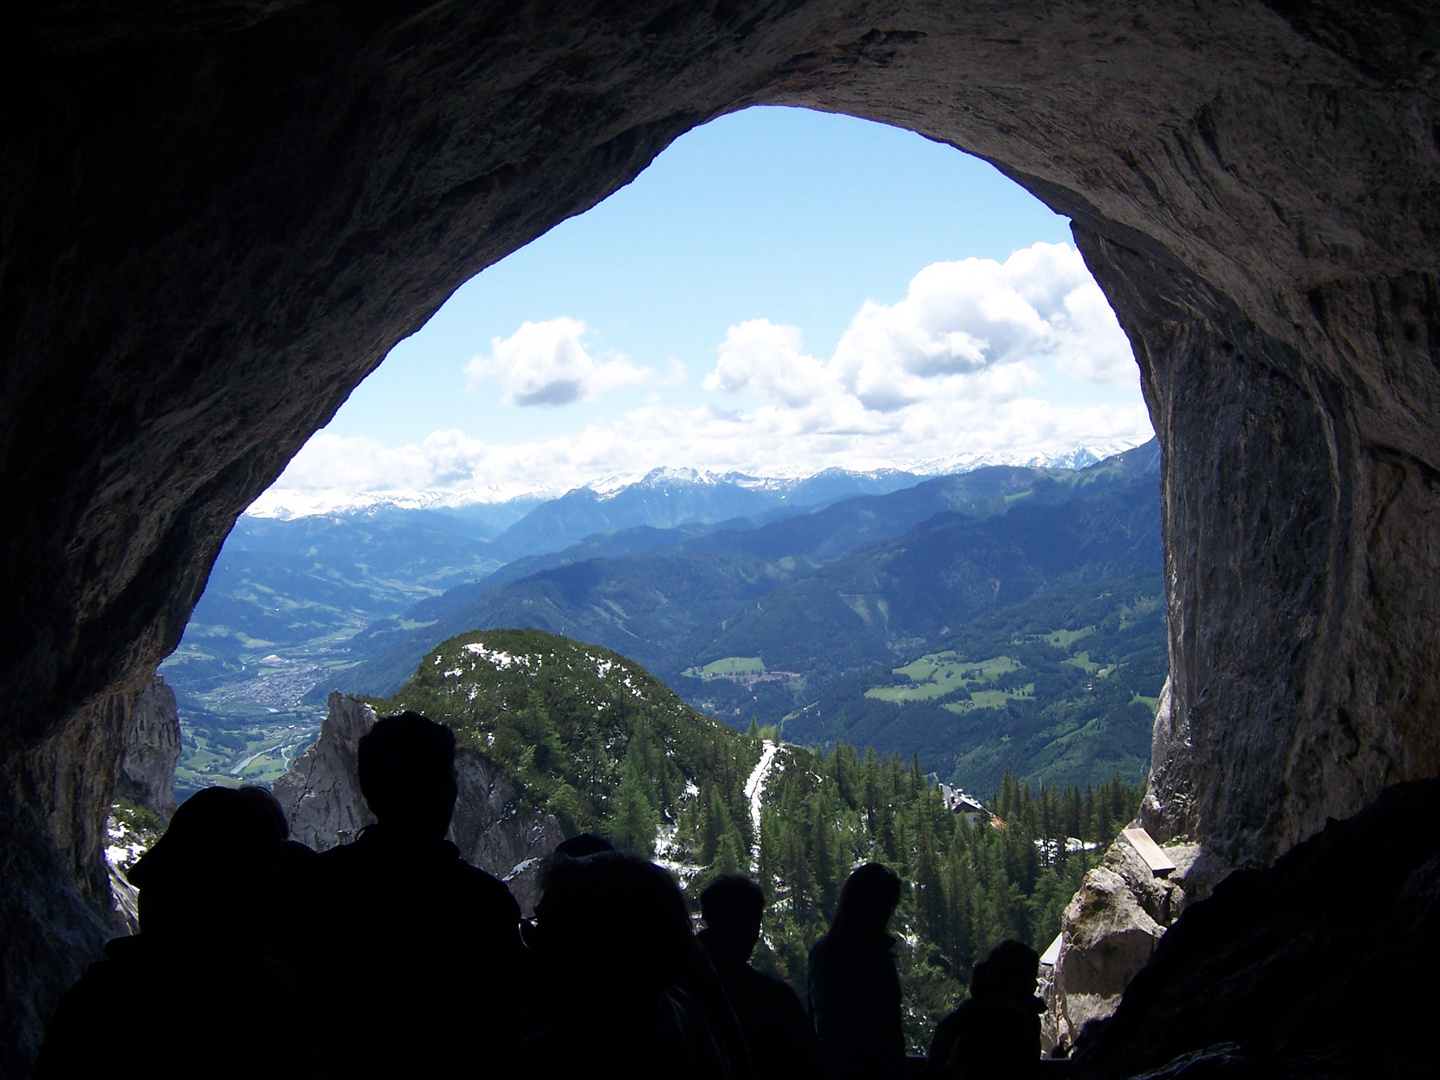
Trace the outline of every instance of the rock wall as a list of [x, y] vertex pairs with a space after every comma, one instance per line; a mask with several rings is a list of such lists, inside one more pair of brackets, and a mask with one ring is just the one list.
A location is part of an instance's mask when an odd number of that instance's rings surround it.
[[[371, 707], [333, 691], [328, 698], [329, 711], [316, 744], [297, 758], [290, 770], [276, 781], [272, 788], [287, 814], [294, 838], [320, 851], [353, 841], [361, 829], [375, 820], [360, 794], [358, 778], [358, 741], [377, 720]], [[540, 862], [564, 838], [554, 816], [514, 808], [515, 789], [485, 760], [461, 748], [457, 751], [457, 801], [449, 835], [466, 861], [507, 882], [522, 908], [529, 915], [538, 899], [537, 874]]]
[[1176, 868], [1166, 876], [1157, 876], [1123, 836], [1107, 850], [1100, 865], [1087, 873], [1081, 887], [1067, 907], [1062, 918], [1061, 949], [1054, 965], [1042, 970], [1041, 991], [1047, 1007], [1042, 1019], [1042, 1048], [1047, 1055], [1057, 1044], [1073, 1048], [1086, 1024], [1112, 1016], [1132, 979], [1150, 960], [1162, 936], [1189, 905], [1205, 898], [1230, 868], [1197, 845], [1174, 844], [1163, 849]]
[[353, 841], [364, 827], [376, 821], [363, 801], [358, 782], [358, 742], [376, 721], [375, 712], [366, 704], [333, 690], [327, 698], [328, 712], [316, 743], [297, 757], [287, 772], [275, 780], [271, 791], [278, 798], [290, 825], [292, 838], [320, 852]]
[[98, 942], [106, 895], [100, 844], [131, 704], [176, 642], [232, 522], [383, 356], [471, 275], [628, 182], [676, 135], [722, 112], [762, 101], [840, 111], [895, 124], [982, 155], [1074, 221], [1076, 240], [1133, 342], [1162, 449], [1173, 695], [1145, 821], [1155, 834], [1201, 838], [1235, 860], [1262, 863], [1401, 780], [1440, 771], [1440, 549], [1434, 528], [1440, 495], [1440, 22], [1427, 4], [1272, 0], [982, 3], [952, 0], [716, 4], [353, 5], [334, 0], [133, 6], [78, 0], [16, 7], [0, 17], [0, 236], [0, 485], [9, 517], [0, 544], [0, 699], [18, 704], [0, 717], [6, 1002], [0, 1020], [0, 1074], [24, 1074], [39, 1018]]
[[1434, 974], [1440, 958], [1440, 780], [1395, 785], [1361, 815], [1331, 824], [1267, 868], [1237, 871], [1218, 885], [1207, 901], [1188, 906], [1157, 944], [1152, 960], [1134, 979], [1113, 1017], [1078, 1045], [1074, 1060], [1080, 1080], [1118, 1080], [1123, 1077], [1261, 1077], [1271, 1080], [1420, 1076], [1434, 1074], [1433, 1024], [1440, 1002]]
[[177, 808], [175, 792], [176, 767], [181, 753], [181, 731], [175, 694], [158, 674], [140, 695], [132, 709], [115, 789], [115, 798], [126, 799], [155, 813], [166, 823]]

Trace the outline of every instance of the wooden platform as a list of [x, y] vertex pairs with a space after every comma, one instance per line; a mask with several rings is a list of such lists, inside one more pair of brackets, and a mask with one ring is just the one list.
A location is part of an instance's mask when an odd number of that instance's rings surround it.
[[1142, 826], [1123, 830], [1122, 835], [1131, 845], [1156, 876], [1165, 876], [1174, 871], [1176, 866]]

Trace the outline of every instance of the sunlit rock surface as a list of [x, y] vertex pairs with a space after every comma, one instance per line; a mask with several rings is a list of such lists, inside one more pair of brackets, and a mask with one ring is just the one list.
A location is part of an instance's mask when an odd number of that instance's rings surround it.
[[290, 825], [292, 839], [319, 851], [355, 841], [362, 828], [376, 821], [364, 802], [358, 783], [358, 741], [378, 719], [369, 705], [332, 690], [327, 699], [328, 711], [316, 744], [298, 756], [288, 771], [275, 780], [271, 790], [280, 802]]
[[[329, 711], [316, 745], [299, 756], [289, 771], [272, 786], [291, 824], [293, 838], [320, 851], [354, 841], [360, 830], [375, 820], [361, 797], [358, 779], [358, 741], [377, 720], [372, 708], [362, 702], [333, 691], [328, 698]], [[553, 816], [530, 810], [517, 812], [511, 804], [517, 792], [489, 763], [460, 747], [456, 764], [458, 794], [450, 835], [466, 861], [507, 882], [525, 914], [530, 913], [539, 896], [537, 877], [541, 860], [564, 838]]]
[[1197, 845], [1170, 845], [1163, 850], [1176, 869], [1158, 877], [1123, 837], [1108, 849], [1100, 865], [1091, 870], [1063, 914], [1060, 952], [1055, 964], [1042, 972], [1042, 993], [1047, 1007], [1042, 1019], [1042, 1049], [1047, 1053], [1056, 1045], [1073, 1046], [1087, 1023], [1112, 1015], [1131, 980], [1148, 963], [1166, 930], [1189, 904], [1204, 899], [1229, 868]]
[[369, 370], [468, 277], [629, 181], [676, 135], [724, 111], [759, 102], [814, 106], [897, 124], [985, 156], [1075, 222], [1075, 238], [1134, 344], [1163, 455], [1173, 702], [1145, 823], [1159, 839], [1187, 835], [1242, 863], [1262, 864], [1396, 782], [1440, 770], [1440, 548], [1433, 523], [1440, 508], [1440, 25], [1429, 5], [1239, 0], [1222, 6], [1100, 3], [670, 4], [351, 5], [330, 0], [137, 7], [81, 0], [6, 12], [1, 130], [0, 488], [6, 495], [0, 637], [3, 754], [0, 1073], [24, 1074], [48, 1010], [103, 940], [109, 901], [102, 844], [130, 707], [179, 636], [230, 525]]
[[139, 696], [132, 710], [115, 792], [116, 797], [148, 810], [167, 823], [177, 807], [175, 791], [176, 767], [181, 751], [181, 731], [174, 691], [157, 675]]

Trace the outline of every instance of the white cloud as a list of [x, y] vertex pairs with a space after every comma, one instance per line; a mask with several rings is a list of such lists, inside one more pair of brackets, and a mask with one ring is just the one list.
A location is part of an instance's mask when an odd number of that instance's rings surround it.
[[764, 318], [731, 326], [720, 346], [717, 366], [706, 378], [703, 385], [707, 391], [752, 392], [795, 408], [809, 403], [828, 390], [829, 375], [822, 364], [813, 357], [801, 352], [801, 333], [799, 328], [775, 325]]
[[1004, 263], [981, 258], [932, 264], [912, 278], [906, 298], [890, 306], [867, 300], [842, 336], [833, 356], [825, 362], [801, 351], [800, 330], [757, 319], [731, 327], [719, 349], [718, 364], [704, 382], [706, 390], [753, 394], [791, 408], [803, 408], [837, 394], [849, 394], [868, 411], [891, 412], [939, 397], [994, 396], [995, 380], [976, 380], [980, 373], [1009, 368], [1008, 380], [1016, 391], [1041, 380], [1032, 365], [1050, 361], [1061, 373], [1090, 382], [1135, 382], [1136, 370], [1129, 344], [1078, 252], [1066, 245], [1039, 244], [1016, 252]]
[[564, 316], [540, 322], [525, 321], [510, 338], [493, 338], [490, 356], [474, 356], [465, 369], [468, 389], [473, 390], [487, 379], [499, 384], [504, 390], [503, 401], [516, 406], [550, 405], [555, 406], [593, 399], [611, 390], [643, 382], [655, 373], [632, 365], [627, 358], [618, 355], [598, 363], [585, 346], [586, 325], [578, 320]]
[[[434, 432], [419, 446], [387, 447], [372, 439], [316, 434], [256, 506], [256, 512], [308, 512], [369, 497], [492, 501], [537, 489], [556, 493], [606, 477], [636, 477], [661, 464], [766, 475], [810, 475], [832, 466], [861, 469], [895, 467], [937, 472], [979, 460], [1026, 460], [1083, 446], [1113, 449], [1136, 445], [1153, 434], [1128, 343], [1078, 254], [1065, 245], [1036, 244], [1001, 262], [974, 259], [928, 266], [913, 278], [905, 298], [893, 305], [865, 303], [827, 361], [805, 352], [800, 330], [757, 318], [730, 327], [703, 386], [711, 401], [682, 408], [648, 394], [645, 405], [548, 439], [509, 445], [488, 443], [456, 430]], [[514, 405], [562, 404], [649, 379], [654, 387], [681, 384], [685, 372], [674, 360], [665, 379], [618, 356], [598, 362], [586, 348], [584, 323], [566, 318], [524, 325], [466, 368], [472, 380], [494, 379]], [[1046, 399], [1047, 376], [1057, 374], [1098, 385], [1082, 396], [1086, 404]], [[731, 394], [736, 408], [721, 407]]]

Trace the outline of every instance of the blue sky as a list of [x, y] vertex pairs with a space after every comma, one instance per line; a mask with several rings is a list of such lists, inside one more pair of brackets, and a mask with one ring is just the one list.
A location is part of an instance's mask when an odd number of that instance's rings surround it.
[[1012, 459], [1084, 445], [1131, 446], [1150, 435], [1127, 343], [1073, 249], [1068, 223], [985, 163], [909, 132], [850, 118], [791, 109], [758, 108], [721, 118], [678, 139], [635, 181], [589, 212], [567, 221], [462, 286], [424, 328], [400, 344], [307, 446], [256, 510], [331, 505], [362, 495], [495, 499], [538, 487], [556, 490], [665, 465], [778, 474], [810, 473], [826, 467], [939, 467], [951, 459]]

